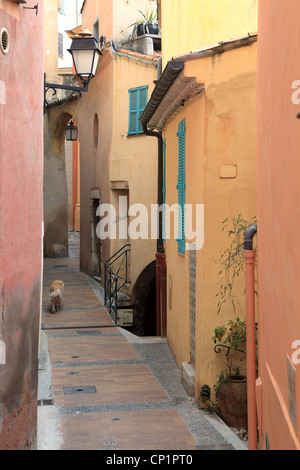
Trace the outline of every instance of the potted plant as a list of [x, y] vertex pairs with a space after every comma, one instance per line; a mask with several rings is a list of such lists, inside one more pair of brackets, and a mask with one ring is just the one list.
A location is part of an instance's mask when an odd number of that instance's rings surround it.
[[[218, 273], [221, 278], [220, 288], [218, 293], [217, 314], [219, 314], [225, 305], [230, 305], [234, 319], [229, 321], [227, 325], [223, 325], [215, 327], [212, 339], [215, 344], [214, 352], [226, 351], [226, 369], [221, 372], [217, 383], [214, 387], [215, 393], [221, 413], [226, 423], [231, 426], [241, 428], [247, 426], [247, 388], [246, 365], [244, 365], [246, 354], [246, 320], [241, 318], [243, 309], [240, 304], [236, 288], [237, 279], [244, 273], [244, 259], [243, 255], [244, 239], [244, 235], [249, 226], [253, 224], [253, 220], [247, 222], [240, 214], [232, 219], [226, 218], [223, 222], [223, 231], [227, 228], [228, 236], [230, 240], [229, 246], [222, 252], [219, 262], [223, 268]], [[243, 369], [245, 373], [240, 373]]]
[[223, 347], [226, 351], [226, 363], [227, 369], [221, 371], [217, 382], [214, 388], [215, 395], [219, 406], [220, 411], [226, 423], [230, 426], [238, 428], [243, 428], [247, 426], [247, 379], [245, 375], [241, 373], [242, 367], [233, 363], [238, 360], [243, 362], [244, 357], [237, 359], [235, 352], [245, 354], [246, 332], [246, 322], [238, 318], [235, 320], [230, 320], [228, 325], [223, 325], [215, 328], [212, 339], [215, 344], [215, 352], [220, 353]]
[[157, 35], [160, 33], [159, 27], [157, 21], [157, 13], [154, 11], [149, 9], [146, 13], [141, 12], [143, 11], [137, 10], [142, 14], [143, 18], [137, 21], [131, 25], [129, 26], [134, 26], [133, 35], [135, 34], [139, 36], [146, 34], [150, 34]]

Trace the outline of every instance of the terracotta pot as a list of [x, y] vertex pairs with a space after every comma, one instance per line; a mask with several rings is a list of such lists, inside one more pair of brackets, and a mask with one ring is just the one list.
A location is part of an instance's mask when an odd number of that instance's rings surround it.
[[247, 428], [247, 378], [240, 376], [228, 379], [228, 381], [222, 385], [218, 393], [218, 401], [222, 415], [226, 424], [232, 427], [241, 428]]

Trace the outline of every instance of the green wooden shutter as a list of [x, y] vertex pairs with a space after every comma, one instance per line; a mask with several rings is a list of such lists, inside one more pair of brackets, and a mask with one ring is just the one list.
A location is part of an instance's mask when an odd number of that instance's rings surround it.
[[186, 148], [185, 150], [186, 142], [186, 128], [185, 119], [179, 123], [177, 137], [178, 135], [178, 180], [177, 184], [178, 196], [178, 204], [179, 208], [178, 219], [178, 252], [184, 254], [185, 254], [185, 158]]
[[136, 89], [131, 89], [133, 90], [129, 90], [129, 96], [130, 100], [129, 105], [129, 134], [136, 134], [137, 132], [137, 124], [138, 104], [138, 90]]
[[147, 104], [148, 96], [148, 86], [143, 87], [135, 88], [129, 90], [129, 128], [128, 135], [138, 134], [143, 134], [143, 129], [139, 119]]

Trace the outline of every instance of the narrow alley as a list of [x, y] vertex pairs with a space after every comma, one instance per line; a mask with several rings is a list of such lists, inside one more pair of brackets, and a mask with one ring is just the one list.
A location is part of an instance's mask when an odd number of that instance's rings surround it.
[[[46, 258], [44, 264], [42, 323], [39, 370], [38, 443], [39, 450], [179, 450], [183, 451], [202, 450], [247, 450], [245, 444], [216, 416], [198, 408], [195, 400], [187, 395], [180, 381], [180, 373], [165, 339], [156, 337], [140, 338], [115, 325], [103, 305], [102, 293], [98, 283], [79, 271], [79, 234], [71, 233], [69, 240], [69, 258], [60, 259]], [[62, 280], [65, 285], [62, 309], [55, 314], [51, 314], [48, 295], [50, 283], [56, 279]]]

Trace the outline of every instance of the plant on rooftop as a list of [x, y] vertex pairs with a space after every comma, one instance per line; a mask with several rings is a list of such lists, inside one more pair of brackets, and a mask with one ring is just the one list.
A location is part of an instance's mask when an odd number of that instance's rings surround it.
[[148, 9], [146, 13], [141, 12], [143, 11], [138, 10], [139, 14], [140, 12], [142, 16], [142, 18], [136, 21], [128, 27], [134, 26], [133, 32], [132, 35], [134, 36], [138, 36], [146, 34], [151, 34], [158, 35], [159, 33], [159, 27], [157, 21], [157, 14], [154, 10]]

